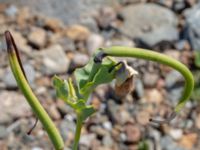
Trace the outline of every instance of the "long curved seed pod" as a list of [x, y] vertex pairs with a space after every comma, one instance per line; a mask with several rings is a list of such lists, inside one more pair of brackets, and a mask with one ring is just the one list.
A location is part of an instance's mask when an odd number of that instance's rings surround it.
[[13, 38], [10, 32], [8, 31], [5, 32], [5, 37], [7, 45], [8, 56], [11, 69], [15, 78], [17, 82], [18, 86], [23, 93], [27, 100], [33, 111], [36, 115], [40, 121], [43, 125], [44, 129], [47, 131], [48, 135], [52, 142], [56, 150], [63, 150], [64, 148], [64, 144], [62, 139], [55, 125], [47, 113], [42, 106], [30, 87], [25, 76], [25, 73], [19, 56], [18, 51]]
[[[179, 101], [177, 105], [171, 115], [168, 116], [170, 117], [163, 121], [160, 121], [161, 123], [164, 122], [168, 122], [172, 119], [173, 119], [176, 114], [177, 113], [178, 113], [188, 100], [190, 95], [191, 95], [194, 85], [194, 81], [193, 76], [189, 69], [184, 65], [178, 61], [172, 58], [167, 56], [153, 51], [137, 48], [133, 48], [118, 46], [113, 46], [115, 47], [105, 48], [101, 48], [100, 50], [106, 54], [103, 55], [107, 56], [124, 57], [131, 57], [144, 59], [152, 61], [155, 61], [162, 64], [167, 65], [175, 69], [181, 73], [185, 79], [185, 84], [184, 89], [182, 93], [182, 96]], [[160, 122], [159, 121], [155, 119], [150, 119], [150, 121], [156, 122]]]

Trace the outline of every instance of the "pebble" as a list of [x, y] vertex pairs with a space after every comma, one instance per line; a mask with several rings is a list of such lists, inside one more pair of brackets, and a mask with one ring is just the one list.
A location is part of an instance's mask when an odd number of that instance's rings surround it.
[[183, 78], [181, 74], [177, 71], [174, 70], [172, 71], [166, 75], [165, 82], [166, 87], [170, 89], [171, 88], [173, 88], [173, 86], [177, 85], [175, 84], [182, 81], [183, 83]]
[[[5, 71], [3, 76], [4, 76], [3, 80], [7, 88], [12, 88], [10, 89], [15, 88], [17, 88], [18, 87], [16, 81], [10, 68], [6, 68], [8, 69]], [[35, 80], [36, 74], [35, 70], [32, 65], [28, 64], [24, 64], [26, 65], [23, 65], [26, 75], [27, 78], [30, 84], [33, 85]]]
[[200, 33], [199, 29], [200, 27], [200, 23], [199, 19], [200, 15], [200, 3], [196, 3], [198, 4], [189, 9], [186, 9], [184, 12], [184, 16], [186, 19], [186, 23], [184, 27], [183, 35], [184, 39], [188, 40], [190, 43], [192, 47], [192, 49], [197, 50], [197, 52], [200, 48], [200, 42], [199, 37]]
[[111, 24], [116, 18], [116, 14], [113, 8], [111, 7], [102, 7], [101, 9], [100, 7], [99, 13], [96, 17], [97, 22], [99, 27], [104, 29], [108, 28]]
[[141, 80], [140, 79], [136, 79], [135, 82], [135, 89], [138, 96], [140, 98], [144, 96], [144, 86]]
[[164, 98], [160, 91], [158, 91], [158, 90], [154, 88], [155, 89], [149, 89], [145, 91], [145, 98], [147, 102], [156, 104], [158, 104], [156, 105], [161, 104], [161, 102], [162, 102]]
[[70, 62], [67, 58], [63, 49], [60, 45], [53, 45], [45, 49], [40, 52], [39, 52], [42, 57], [43, 65], [41, 68], [43, 73], [50, 75], [62, 73], [66, 73], [68, 70], [68, 69]]
[[88, 55], [81, 53], [75, 53], [72, 59], [71, 66], [73, 68], [75, 68], [83, 66], [86, 64], [88, 64], [86, 63], [90, 60], [89, 59]]
[[8, 133], [5, 126], [0, 125], [0, 139], [3, 139], [7, 137], [8, 135]]
[[44, 25], [45, 28], [50, 30], [54, 32], [56, 32], [61, 31], [61, 30], [63, 27], [64, 26], [61, 20], [53, 18], [49, 18], [45, 20]]
[[143, 82], [145, 87], [155, 87], [156, 84], [159, 78], [159, 75], [156, 73], [145, 73], [143, 77]]
[[96, 137], [96, 135], [92, 133], [90, 134], [83, 134], [80, 138], [79, 144], [83, 146], [85, 146], [89, 148], [91, 146], [92, 142]]
[[163, 136], [165, 137], [162, 137], [160, 142], [161, 148], [161, 149], [170, 150], [187, 150], [185, 148], [180, 146], [172, 140], [172, 138], [168, 136]]
[[73, 40], [78, 41], [83, 41], [87, 40], [90, 34], [90, 32], [86, 27], [79, 25], [75, 25], [71, 26], [68, 26], [70, 27], [66, 28], [65, 32], [68, 37]]
[[164, 25], [155, 30], [147, 32], [144, 34], [140, 36], [139, 35], [139, 40], [147, 46], [150, 47], [152, 47], [157, 44], [163, 41], [173, 42], [177, 40], [178, 40], [179, 36], [178, 30], [177, 30], [175, 26], [170, 25], [166, 26], [168, 25]]
[[147, 125], [148, 123], [149, 125], [149, 120], [150, 116], [148, 112], [144, 111], [139, 111], [141, 112], [137, 112], [136, 118], [137, 122], [143, 126]]
[[62, 136], [65, 142], [66, 141], [67, 141], [71, 139], [71, 134], [74, 134], [76, 125], [75, 124], [73, 121], [67, 119], [63, 119], [59, 125], [59, 129]]
[[101, 47], [102, 47], [104, 42], [104, 38], [100, 35], [94, 33], [92, 34], [88, 37], [88, 38], [86, 42], [88, 53], [90, 56], [96, 51], [94, 50], [96, 50]]
[[5, 14], [10, 17], [15, 17], [16, 16], [18, 12], [18, 8], [14, 5], [11, 5], [5, 10]]
[[196, 143], [198, 139], [198, 137], [197, 133], [188, 133], [190, 134], [183, 135], [179, 142], [179, 143], [181, 146], [186, 148], [187, 149], [192, 149]]
[[110, 121], [107, 121], [103, 123], [103, 127], [107, 130], [109, 131], [112, 130], [112, 125]]
[[18, 94], [15, 92], [1, 91], [0, 94], [0, 99], [5, 100], [1, 102], [0, 109], [1, 110], [0, 117], [0, 123], [10, 123], [15, 119], [22, 117], [30, 117], [32, 114], [31, 109], [23, 95]]
[[[120, 13], [121, 13], [125, 20], [123, 24], [120, 28], [121, 31], [125, 34], [131, 37], [139, 37], [146, 34], [148, 31], [152, 32], [156, 32], [157, 30], [161, 30], [158, 28], [165, 26], [176, 26], [177, 22], [177, 19], [175, 15], [172, 11], [168, 9], [152, 3], [147, 3], [149, 4], [141, 4], [131, 5], [124, 7]], [[153, 37], [156, 38], [158, 37]]]
[[141, 137], [141, 133], [139, 127], [130, 123], [129, 123], [125, 125], [124, 128], [126, 136], [126, 141], [131, 143], [134, 142], [138, 142], [139, 141]]
[[57, 108], [56, 109], [56, 105], [53, 105], [49, 106], [47, 110], [49, 115], [51, 116], [51, 118], [55, 119], [53, 120], [57, 120], [61, 119], [61, 116]]
[[197, 115], [195, 119], [195, 125], [199, 130], [200, 128], [200, 113], [198, 114]]
[[105, 147], [110, 147], [111, 148], [112, 147], [114, 143], [112, 138], [108, 133], [105, 137], [104, 135], [102, 142]]
[[183, 130], [181, 129], [171, 129], [169, 130], [169, 134], [174, 140], [178, 140], [182, 138], [183, 134]]
[[38, 147], [34, 147], [30, 150], [43, 150], [43, 148]]
[[38, 49], [43, 48], [46, 44], [46, 35], [47, 37], [46, 33], [42, 28], [34, 27], [33, 29], [32, 27], [30, 34], [28, 36], [28, 40], [29, 42], [33, 47]]

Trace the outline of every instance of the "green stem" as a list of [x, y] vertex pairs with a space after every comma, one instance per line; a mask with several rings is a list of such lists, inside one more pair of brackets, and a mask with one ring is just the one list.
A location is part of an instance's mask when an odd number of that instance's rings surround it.
[[78, 146], [81, 133], [81, 130], [83, 123], [82, 119], [80, 115], [77, 115], [77, 116], [76, 131], [73, 145], [73, 150], [78, 150]]
[[172, 58], [167, 56], [153, 51], [143, 49], [135, 48], [131, 48], [118, 46], [114, 46], [116, 47], [104, 48], [101, 50], [109, 56], [124, 57], [131, 57], [140, 58], [152, 61], [155, 61], [165, 65], [167, 65], [175, 69], [181, 73], [184, 76], [185, 80], [185, 84], [182, 96], [175, 109], [175, 112], [179, 112], [183, 106], [184, 106], [192, 92], [194, 85], [194, 81], [193, 76], [189, 69], [184, 65], [178, 61]]
[[25, 74], [23, 71], [23, 67], [20, 64], [20, 60], [18, 55], [17, 48], [11, 35], [9, 31], [6, 31], [5, 34], [7, 44], [8, 56], [10, 64], [11, 69], [15, 78], [17, 82], [18, 86], [23, 93], [27, 100], [33, 111], [41, 122], [48, 134], [56, 150], [63, 150], [64, 148], [64, 144], [62, 139], [55, 125], [47, 113], [42, 106], [39, 101], [34, 94], [26, 79]]

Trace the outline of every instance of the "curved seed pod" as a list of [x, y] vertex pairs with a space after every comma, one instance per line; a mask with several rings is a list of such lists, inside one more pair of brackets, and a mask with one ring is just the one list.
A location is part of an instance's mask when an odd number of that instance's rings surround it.
[[[142, 49], [138, 48], [132, 48], [119, 46], [115, 46], [113, 47], [102, 49], [103, 52], [107, 54], [107, 56], [124, 57], [130, 57], [146, 59], [146, 60], [158, 62], [162, 64], [167, 65], [175, 69], [181, 73], [185, 79], [185, 84], [184, 89], [182, 93], [182, 96], [179, 101], [174, 110], [174, 111], [171, 116], [175, 116], [175, 114], [179, 113], [189, 99], [194, 87], [194, 79], [192, 74], [188, 68], [184, 65], [178, 61], [170, 57], [163, 54], [159, 53], [149, 50]], [[163, 119], [164, 122], [168, 122], [175, 117], [170, 117], [166, 119]], [[154, 120], [156, 119], [152, 119], [150, 120]]]

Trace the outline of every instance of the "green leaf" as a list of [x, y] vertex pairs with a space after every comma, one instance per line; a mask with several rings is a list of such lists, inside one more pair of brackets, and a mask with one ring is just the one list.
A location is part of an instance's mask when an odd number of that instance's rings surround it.
[[104, 58], [102, 62], [103, 63], [96, 63], [93, 61], [94, 57], [92, 57], [86, 66], [75, 70], [75, 76], [78, 87], [80, 93], [83, 97], [86, 100], [89, 95], [98, 85], [110, 82], [115, 78], [115, 71], [113, 71], [110, 73], [109, 74], [109, 69], [114, 65], [116, 64], [116, 61], [109, 57]]
[[74, 104], [72, 103], [76, 102], [77, 98], [75, 92], [71, 79], [68, 81], [60, 79], [59, 77], [55, 75], [53, 78], [53, 85], [56, 90], [56, 93], [57, 97], [63, 100], [68, 104], [73, 107], [75, 106], [73, 106]]
[[196, 66], [199, 67], [200, 67], [200, 52], [195, 52], [195, 60], [194, 61]]
[[86, 105], [84, 100], [82, 99], [81, 99], [75, 104], [74, 108], [79, 116], [80, 116], [82, 121], [84, 121], [90, 116], [97, 111], [92, 107], [94, 106], [90, 105]]

